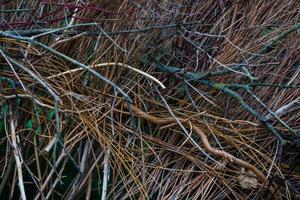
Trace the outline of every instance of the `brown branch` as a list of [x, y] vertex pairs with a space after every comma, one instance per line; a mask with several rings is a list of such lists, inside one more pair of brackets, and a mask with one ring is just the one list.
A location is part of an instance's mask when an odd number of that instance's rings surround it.
[[[190, 125], [190, 121], [185, 120], [181, 118], [178, 118], [183, 125], [188, 129], [192, 129], [193, 132], [197, 133], [197, 134], [200, 138], [204, 146], [204, 147], [207, 151], [215, 156], [224, 158], [225, 159], [232, 163], [236, 164], [241, 167], [243, 167], [254, 172], [256, 175], [265, 186], [269, 186], [269, 182], [267, 178], [261, 171], [251, 164], [232, 155], [231, 154], [221, 150], [219, 150], [211, 146], [207, 137], [203, 131], [200, 128], [193, 124]], [[148, 114], [144, 112], [137, 107], [133, 105], [132, 104], [130, 108], [134, 114], [151, 122], [155, 124], [162, 125], [167, 125], [171, 123], [175, 123], [176, 121], [173, 117], [161, 118], [156, 117]], [[123, 104], [125, 108], [128, 109], [128, 108], [127, 104]]]

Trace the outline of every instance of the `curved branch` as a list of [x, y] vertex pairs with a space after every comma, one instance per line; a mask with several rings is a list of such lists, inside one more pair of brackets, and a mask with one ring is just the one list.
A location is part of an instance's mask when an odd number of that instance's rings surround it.
[[[200, 138], [202, 142], [205, 149], [210, 153], [218, 157], [221, 157], [231, 162], [254, 172], [256, 175], [265, 186], [269, 186], [269, 182], [267, 178], [261, 171], [251, 164], [246, 161], [240, 159], [236, 157], [231, 154], [221, 150], [219, 150], [211, 146], [209, 141], [207, 137], [203, 131], [197, 126], [191, 123], [191, 127], [190, 125], [190, 121], [185, 120], [181, 118], [178, 118], [185, 127], [185, 128], [190, 129], [197, 134]], [[137, 107], [133, 105], [132, 104], [130, 108], [132, 112], [138, 116], [143, 118], [153, 123], [160, 125], [166, 125], [171, 123], [175, 123], [176, 121], [173, 117], [161, 118], [150, 115], [144, 112]], [[128, 107], [125, 103], [124, 106], [127, 110], [129, 108]]]

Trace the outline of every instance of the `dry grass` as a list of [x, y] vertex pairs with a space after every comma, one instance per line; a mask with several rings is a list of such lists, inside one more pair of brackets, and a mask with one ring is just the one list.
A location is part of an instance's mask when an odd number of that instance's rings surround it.
[[300, 194], [300, 173], [299, 169], [300, 131], [299, 97], [300, 87], [300, 34], [300, 2], [296, 0], [224, 1], [109, 1], [47, 1], [9, 1], [0, 1], [0, 82], [0, 103], [1, 107], [0, 130], [0, 194], [1, 198], [56, 199], [273, 199], [297, 199]]

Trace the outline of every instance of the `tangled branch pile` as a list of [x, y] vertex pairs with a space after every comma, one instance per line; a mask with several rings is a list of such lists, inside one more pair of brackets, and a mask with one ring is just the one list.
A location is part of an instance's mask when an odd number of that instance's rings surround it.
[[300, 0], [255, 0], [185, 1], [147, 0], [125, 1], [96, 0], [56, 1], [49, 0], [19, 1], [0, 1], [0, 104], [1, 108], [0, 129], [0, 194], [1, 198], [56, 199], [227, 199], [294, 199], [300, 196], [300, 78]]

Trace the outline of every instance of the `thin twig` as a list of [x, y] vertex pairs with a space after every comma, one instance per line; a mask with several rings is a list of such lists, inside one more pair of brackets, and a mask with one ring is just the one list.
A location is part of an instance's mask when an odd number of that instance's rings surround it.
[[[275, 111], [274, 114], [279, 117], [280, 116], [285, 114], [294, 109], [296, 109], [300, 107], [300, 97], [297, 98], [291, 102], [287, 104], [284, 105]], [[275, 116], [270, 113], [267, 116], [266, 114], [266, 119], [268, 120], [273, 119], [271, 118]]]
[[[174, 121], [173, 123], [177, 123], [184, 132], [185, 137], [190, 139], [191, 143], [197, 147], [205, 156], [216, 163], [217, 163], [221, 164], [213, 158], [202, 149], [197, 143], [198, 142], [195, 142], [193, 138], [189, 137], [189, 133], [183, 124], [184, 121], [186, 124], [186, 121], [179, 118], [175, 116], [175, 115], [172, 111], [164, 97], [161, 95], [159, 95], [165, 105], [167, 109], [171, 115], [173, 117]], [[160, 94], [159, 90], [155, 87], [155, 88], [159, 94]], [[169, 122], [168, 124], [170, 124]]]
[[[118, 66], [127, 68], [138, 73], [143, 75], [157, 83], [162, 89], [164, 89], [166, 88], [162, 82], [161, 82], [157, 79], [151, 75], [138, 69], [126, 64], [113, 62], [110, 62], [106, 63], [102, 63], [91, 66], [88, 67], [91, 68], [106, 66], [113, 66], [117, 65]], [[85, 70], [81, 68], [76, 68], [74, 69], [65, 71], [58, 74], [52, 75], [53, 76], [49, 76], [45, 79], [51, 79], [64, 75], [80, 71]]]
[[63, 159], [67, 154], [63, 151], [62, 151], [60, 155], [54, 165], [51, 170], [48, 174], [48, 175], [41, 188], [40, 189], [39, 193], [38, 193], [34, 199], [37, 200], [38, 200], [41, 194], [46, 188], [53, 175], [56, 171], [56, 168]]
[[19, 150], [17, 142], [17, 138], [15, 130], [15, 126], [12, 112], [12, 107], [11, 105], [9, 106], [10, 112], [9, 110], [10, 119], [10, 123], [11, 139], [11, 143], [15, 159], [18, 176], [18, 182], [21, 198], [22, 200], [26, 200], [27, 199], [26, 196], [24, 184], [23, 178], [22, 167], [22, 157]]
[[2, 179], [0, 186], [0, 196], [2, 196], [3, 191], [6, 185], [10, 174], [12, 169], [13, 169], [13, 160], [14, 156], [12, 153], [8, 161], [8, 165], [5, 171], [3, 171], [4, 175], [4, 177]]
[[[78, 24], [70, 26], [66, 26], [61, 28], [49, 29], [39, 29], [23, 30], [5, 31], [5, 33], [12, 34], [16, 33], [20, 35], [26, 36], [30, 36], [34, 35], [33, 38], [41, 37], [47, 35], [57, 33], [64, 33], [70, 35], [76, 35], [83, 32], [87, 35], [93, 36], [93, 35], [97, 36], [102, 35], [100, 36], [104, 36], [104, 33], [99, 33], [99, 31], [92, 32], [90, 31], [78, 31], [80, 30], [72, 31], [66, 31], [64, 30], [71, 29], [78, 27], [98, 26], [100, 24], [96, 23], [85, 23], [83, 24]], [[201, 26], [205, 26], [210, 25], [197, 21], [194, 21], [190, 22], [174, 24], [170, 24], [155, 26], [151, 26], [139, 29], [128, 29], [111, 32], [106, 31], [105, 34], [111, 36], [134, 33], [143, 33], [155, 30], [164, 29], [174, 29], [178, 28], [183, 25], [186, 26], [191, 26], [196, 27]]]

